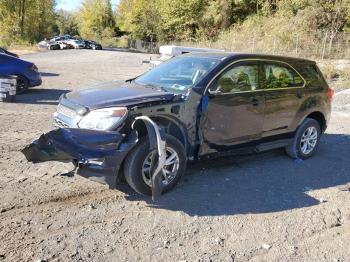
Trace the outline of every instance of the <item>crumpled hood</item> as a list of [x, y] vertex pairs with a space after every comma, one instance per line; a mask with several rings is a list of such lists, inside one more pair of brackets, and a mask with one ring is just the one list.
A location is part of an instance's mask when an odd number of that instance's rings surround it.
[[118, 106], [129, 106], [144, 103], [156, 101], [168, 101], [172, 100], [175, 96], [175, 94], [168, 92], [162, 90], [157, 88], [147, 87], [133, 83], [129, 84], [130, 83], [110, 82], [112, 83], [107, 83], [93, 87], [69, 93], [65, 95], [66, 98], [75, 104], [81, 105], [90, 109], [95, 109]]

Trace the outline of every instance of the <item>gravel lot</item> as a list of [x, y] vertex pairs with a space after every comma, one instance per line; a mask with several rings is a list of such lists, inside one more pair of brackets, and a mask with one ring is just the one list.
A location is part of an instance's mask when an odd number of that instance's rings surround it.
[[110, 190], [102, 185], [84, 179], [65, 175], [71, 169], [70, 165], [54, 162], [33, 165], [27, 162], [19, 150], [42, 133], [50, 129], [52, 116], [59, 96], [65, 92], [105, 81], [121, 80], [138, 75], [148, 68], [140, 63], [150, 55], [113, 51], [67, 50], [26, 55], [22, 58], [35, 62], [43, 74], [43, 85], [19, 97], [16, 104], [0, 104], [0, 260], [7, 261], [322, 261], [350, 261], [350, 113], [334, 111], [329, 128], [323, 138], [317, 155], [308, 161], [293, 161], [280, 150], [250, 156], [227, 158], [211, 162], [191, 164], [185, 177], [175, 189], [154, 203], [149, 198], [136, 195], [125, 185], [120, 186], [120, 190]]

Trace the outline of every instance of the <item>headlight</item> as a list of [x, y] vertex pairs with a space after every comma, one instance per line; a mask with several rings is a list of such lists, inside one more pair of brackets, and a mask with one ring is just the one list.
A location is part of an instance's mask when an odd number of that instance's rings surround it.
[[114, 108], [106, 108], [102, 109], [94, 110], [90, 112], [85, 116], [84, 116], [78, 124], [79, 128], [91, 129], [100, 130], [107, 130], [115, 127], [126, 117], [127, 113], [127, 108], [123, 107], [116, 107]]

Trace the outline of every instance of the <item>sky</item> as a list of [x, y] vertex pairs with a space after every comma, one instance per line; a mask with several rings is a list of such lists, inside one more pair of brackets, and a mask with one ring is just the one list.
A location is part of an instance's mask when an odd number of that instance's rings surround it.
[[[84, 0], [56, 0], [56, 9], [62, 9], [68, 11], [74, 11], [78, 9], [80, 5], [83, 1]], [[113, 1], [111, 1], [114, 9], [119, 2], [119, 0], [112, 0]]]

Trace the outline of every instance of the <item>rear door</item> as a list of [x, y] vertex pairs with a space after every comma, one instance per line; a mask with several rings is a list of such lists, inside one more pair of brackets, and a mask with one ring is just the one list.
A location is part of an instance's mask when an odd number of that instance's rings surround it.
[[291, 65], [282, 62], [264, 61], [263, 64], [263, 87], [265, 91], [265, 115], [263, 127], [263, 137], [280, 134], [292, 131], [293, 122], [300, 107], [305, 90], [305, 81], [301, 76]]
[[208, 105], [201, 120], [200, 126], [204, 144], [212, 150], [208, 151], [221, 151], [230, 150], [232, 146], [250, 141], [259, 139], [261, 136], [264, 118], [264, 111], [265, 103], [264, 92], [260, 89], [259, 73], [260, 69], [259, 62], [240, 62], [231, 66], [214, 79], [208, 90]]

